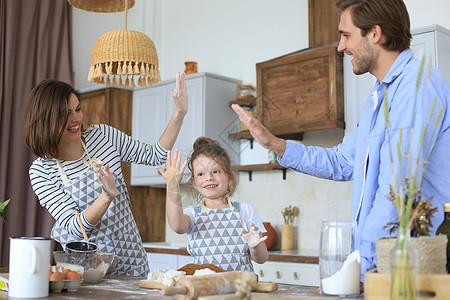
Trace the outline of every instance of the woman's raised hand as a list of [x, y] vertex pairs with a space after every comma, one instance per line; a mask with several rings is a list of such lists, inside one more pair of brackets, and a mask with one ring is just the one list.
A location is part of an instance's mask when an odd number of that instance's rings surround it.
[[115, 184], [115, 180], [109, 169], [109, 164], [105, 164], [104, 172], [98, 164], [95, 164], [96, 174], [101, 186], [107, 197], [110, 201], [115, 198], [116, 194]]
[[187, 161], [186, 159], [182, 166], [181, 163], [181, 153], [177, 150], [175, 150], [173, 157], [173, 159], [171, 159], [171, 152], [169, 149], [167, 156], [167, 163], [166, 161], [167, 168], [165, 171], [161, 166], [156, 166], [156, 168], [162, 175], [166, 181], [167, 185], [172, 184], [174, 184], [179, 185], [181, 181], [184, 171], [187, 165]]
[[248, 231], [243, 228], [242, 229], [242, 233], [245, 240], [250, 248], [254, 248], [267, 239], [267, 235], [263, 237], [261, 232], [258, 227], [257, 227], [252, 223], [250, 223], [250, 227], [252, 227]]
[[[188, 96], [185, 79], [185, 73], [183, 72], [178, 72], [176, 78], [176, 88], [173, 93], [173, 98], [175, 102], [176, 109], [175, 112], [181, 115], [179, 116], [185, 118], [183, 117], [187, 114], [188, 108]], [[183, 119], [181, 119], [182, 123]]]

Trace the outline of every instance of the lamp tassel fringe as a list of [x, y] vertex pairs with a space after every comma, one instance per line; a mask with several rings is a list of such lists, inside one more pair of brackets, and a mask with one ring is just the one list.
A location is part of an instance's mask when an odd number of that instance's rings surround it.
[[[156, 66], [148, 63], [138, 63], [129, 61], [127, 62], [109, 62], [96, 64], [90, 67], [88, 78], [89, 81], [98, 84], [104, 84], [108, 86], [118, 85], [120, 87], [136, 87], [134, 78], [137, 77], [137, 85], [142, 87], [149, 86], [161, 81], [160, 73]], [[123, 80], [125, 77], [125, 83]]]

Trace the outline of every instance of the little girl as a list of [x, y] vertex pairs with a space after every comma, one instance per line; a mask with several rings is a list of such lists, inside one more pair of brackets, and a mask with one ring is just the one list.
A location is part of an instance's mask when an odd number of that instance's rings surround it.
[[[232, 195], [236, 186], [236, 180], [232, 170], [229, 156], [219, 143], [206, 137], [200, 137], [194, 142], [193, 151], [188, 164], [186, 160], [181, 167], [181, 154], [176, 149], [172, 160], [169, 151], [167, 161], [167, 170], [157, 167], [158, 171], [163, 175], [167, 184], [167, 193], [166, 208], [169, 225], [173, 230], [179, 234], [187, 233], [189, 238], [188, 251], [194, 258], [196, 264], [212, 264], [228, 271], [254, 271], [250, 258], [262, 265], [268, 258], [268, 253], [264, 240], [268, 237], [262, 237], [262, 233], [258, 228], [264, 229], [261, 220], [252, 206], [248, 203], [229, 202], [228, 197]], [[179, 185], [187, 163], [192, 175], [190, 180], [200, 199], [200, 205], [187, 207], [183, 212]]]

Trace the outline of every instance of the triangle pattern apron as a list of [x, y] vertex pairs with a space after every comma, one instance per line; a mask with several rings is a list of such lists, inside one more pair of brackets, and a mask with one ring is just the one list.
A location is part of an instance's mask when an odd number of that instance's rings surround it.
[[[113, 252], [118, 256], [122, 258], [124, 262], [124, 267], [114, 273], [132, 276], [147, 276], [149, 272], [149, 267], [146, 253], [144, 249], [140, 235], [131, 210], [131, 204], [124, 180], [114, 174], [113, 175], [116, 185], [116, 196], [101, 219], [88, 235], [90, 241], [97, 244], [99, 252]], [[57, 160], [59, 171], [63, 181], [63, 186], [67, 193], [71, 195], [80, 212], [85, 210], [102, 194], [102, 189], [98, 181], [96, 173], [93, 167], [93, 162], [100, 163], [97, 159], [91, 160], [83, 142], [83, 146], [90, 162], [86, 163], [89, 166], [75, 180], [68, 180], [66, 175], [59, 160]], [[70, 241], [75, 241], [79, 239], [69, 234], [66, 229], [56, 222], [51, 232], [51, 237], [57, 241], [65, 248], [65, 244]]]
[[194, 259], [194, 263], [199, 264], [212, 264], [221, 268], [227, 271], [253, 271], [253, 266], [250, 260], [250, 254], [248, 246], [242, 235], [242, 229], [241, 220], [239, 212], [239, 203], [233, 203], [233, 206], [229, 201], [229, 208], [207, 210], [203, 204], [195, 209], [194, 225], [195, 229], [188, 243], [188, 251]]

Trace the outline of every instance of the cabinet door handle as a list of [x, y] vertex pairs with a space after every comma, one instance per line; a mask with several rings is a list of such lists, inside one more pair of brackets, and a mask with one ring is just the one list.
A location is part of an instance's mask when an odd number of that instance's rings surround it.
[[260, 269], [259, 272], [260, 276], [263, 277], [264, 277], [264, 273], [262, 269]]
[[276, 271], [276, 275], [277, 279], [280, 279], [281, 278], [281, 274], [280, 271]]
[[294, 279], [295, 280], [299, 280], [299, 277], [297, 272], [295, 272], [293, 273]]

